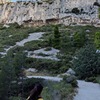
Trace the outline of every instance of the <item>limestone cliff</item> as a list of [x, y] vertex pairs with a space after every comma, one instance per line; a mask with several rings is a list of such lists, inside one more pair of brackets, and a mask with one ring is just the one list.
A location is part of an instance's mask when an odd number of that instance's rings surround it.
[[2, 4], [10, 2], [10, 0], [0, 0], [0, 4]]
[[[96, 0], [91, 0], [91, 3], [90, 0], [43, 0], [45, 1], [41, 0], [43, 1], [26, 1], [20, 1], [9, 3], [7, 3], [0, 5], [0, 23], [12, 23], [16, 22], [20, 24], [27, 23], [27, 24], [30, 23], [32, 25], [41, 25], [51, 23], [62, 23], [66, 25], [68, 25], [72, 23], [82, 24], [83, 23], [93, 23], [97, 24], [99, 22], [98, 13], [98, 7], [96, 6], [94, 6], [94, 2], [96, 2]], [[76, 13], [72, 11], [77, 11]]]

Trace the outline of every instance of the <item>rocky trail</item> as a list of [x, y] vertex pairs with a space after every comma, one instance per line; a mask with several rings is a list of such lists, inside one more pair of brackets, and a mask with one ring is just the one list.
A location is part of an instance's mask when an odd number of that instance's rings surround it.
[[75, 95], [74, 100], [100, 100], [100, 85], [96, 83], [88, 82], [78, 80], [78, 86], [79, 86], [78, 90], [78, 94], [76, 94], [76, 97]]
[[[29, 57], [40, 59], [48, 59], [57, 61], [61, 60], [56, 57], [57, 53], [59, 53], [59, 50], [55, 49], [51, 47], [51, 50], [46, 51], [48, 50], [44, 50], [47, 48], [42, 48], [38, 50], [32, 51], [27, 51], [28, 54], [28, 58]], [[28, 37], [22, 40], [23, 41], [16, 42], [16, 45], [8, 47], [9, 48], [4, 48], [5, 51], [4, 52], [0, 52], [1, 55], [6, 55], [9, 50], [17, 46], [24, 46], [25, 43], [35, 40], [41, 40], [42, 42], [43, 38], [42, 40], [41, 38], [45, 32], [36, 32], [34, 33], [30, 33]], [[46, 55], [48, 56], [43, 56], [39, 55], [37, 55], [41, 53], [45, 55]]]
[[40, 40], [40, 39], [44, 33], [45, 32], [35, 32], [37, 33], [33, 33], [29, 34], [28, 38], [24, 39], [21, 41], [16, 43], [16, 45], [20, 46], [24, 46], [25, 43], [35, 40]]
[[[79, 89], [78, 87], [78, 93], [76, 95], [73, 100], [100, 100], [100, 85], [96, 83], [81, 81], [82, 80], [78, 80], [78, 85]], [[58, 77], [44, 76], [27, 76], [27, 78], [40, 78], [48, 80], [60, 82], [60, 81], [63, 79]]]
[[8, 47], [9, 48], [4, 48], [5, 52], [0, 52], [1, 55], [6, 55], [8, 51], [16, 46], [24, 46], [25, 43], [35, 40], [40, 40], [40, 39], [44, 33], [45, 32], [37, 32], [33, 33], [30, 33], [28, 37], [19, 42], [16, 42], [16, 45]]

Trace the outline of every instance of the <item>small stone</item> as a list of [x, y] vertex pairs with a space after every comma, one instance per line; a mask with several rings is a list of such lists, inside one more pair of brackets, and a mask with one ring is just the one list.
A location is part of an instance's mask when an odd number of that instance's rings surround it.
[[12, 37], [12, 35], [9, 35], [9, 37]]
[[100, 49], [99, 51], [97, 48], [96, 53], [100, 53]]
[[87, 33], [91, 32], [89, 31], [91, 30], [86, 30]]
[[25, 71], [36, 73], [38, 71], [34, 68], [30, 68]]

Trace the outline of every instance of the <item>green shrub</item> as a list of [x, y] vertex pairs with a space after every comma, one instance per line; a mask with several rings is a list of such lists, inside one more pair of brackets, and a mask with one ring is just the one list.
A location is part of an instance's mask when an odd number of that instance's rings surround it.
[[99, 63], [100, 58], [99, 57], [100, 55], [96, 53], [96, 50], [94, 46], [92, 45], [86, 45], [85, 47], [80, 49], [76, 56], [76, 57], [73, 61], [73, 63], [74, 69], [79, 77], [84, 79], [85, 78], [95, 76], [99, 74], [100, 72], [100, 61]]
[[[18, 83], [16, 80], [16, 83], [12, 83], [11, 90], [12, 90], [11, 93], [12, 96], [17, 96], [17, 94], [22, 93], [24, 94], [21, 94], [23, 98], [24, 96], [26, 99], [29, 95], [30, 91], [34, 88], [34, 84], [37, 82], [40, 82], [43, 86], [44, 84], [44, 79], [34, 78], [32, 78], [30, 79], [18, 80]], [[18, 84], [19, 83], [21, 84]]]
[[53, 46], [56, 48], [60, 48], [60, 34], [58, 26], [55, 26], [54, 31], [54, 35]]
[[66, 72], [69, 68], [69, 66], [65, 65], [67, 66], [63, 65], [62, 65], [59, 70], [60, 70], [61, 73]]
[[40, 53], [38, 53], [38, 56], [44, 56], [42, 57], [50, 56], [48, 54]]
[[84, 79], [89, 82], [97, 82], [96, 79], [96, 77], [91, 77]]
[[21, 28], [21, 24], [20, 26], [19, 24], [15, 22], [15, 23], [8, 24], [10, 25], [10, 28]]
[[29, 68], [33, 68], [31, 67], [38, 69], [39, 71], [43, 70], [47, 70], [50, 72], [48, 73], [52, 73], [56, 74], [60, 72], [60, 70], [58, 70], [61, 66], [61, 62], [51, 60], [43, 59], [29, 58], [27, 58], [26, 61], [26, 66]]
[[71, 82], [71, 85], [74, 87], [78, 87], [78, 83], [77, 80], [75, 80]]
[[75, 76], [70, 76], [64, 75], [63, 77], [63, 81], [67, 83], [70, 83], [73, 87], [77, 87], [78, 85], [78, 83]]
[[100, 3], [96, 1], [95, 3], [94, 1], [94, 6], [96, 6], [100, 7]]
[[19, 97], [16, 97], [12, 96], [8, 99], [11, 100], [21, 100], [23, 98]]
[[100, 84], [100, 76], [99, 75], [96, 77], [96, 81]]
[[80, 33], [76, 32], [76, 34], [75, 32], [73, 38], [74, 46], [81, 47], [84, 45], [85, 41], [85, 34], [84, 33]]
[[[56, 90], [58, 90], [58, 94], [60, 94], [60, 96], [61, 100], [67, 100], [69, 97], [69, 93], [71, 96], [70, 100], [72, 98], [73, 98], [74, 89], [71, 84], [68, 84], [64, 82], [60, 82], [60, 83], [54, 85], [53, 88]], [[56, 95], [56, 97], [57, 97], [57, 96]], [[55, 100], [55, 99], [54, 98], [54, 100]]]
[[48, 42], [39, 40], [34, 40], [36, 41], [32, 41], [25, 43], [23, 48], [26, 50], [31, 51], [37, 50], [38, 49], [43, 48], [47, 46], [48, 46]]
[[46, 49], [45, 47], [45, 51], [49, 51], [53, 49], [51, 47], [47, 47]]
[[44, 100], [52, 100], [52, 96], [50, 92], [50, 90], [48, 86], [44, 87], [44, 88], [42, 92], [42, 96]]
[[72, 13], [79, 14], [80, 12], [81, 11], [77, 8], [73, 8], [72, 11]]
[[100, 49], [100, 32], [96, 32], [95, 35], [94, 43], [95, 43], [97, 49]]

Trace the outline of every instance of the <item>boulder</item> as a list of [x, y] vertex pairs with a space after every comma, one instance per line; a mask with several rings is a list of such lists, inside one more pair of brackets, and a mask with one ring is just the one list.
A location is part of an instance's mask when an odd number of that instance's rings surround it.
[[90, 30], [87, 29], [86, 32], [89, 33], [90, 33]]
[[100, 50], [96, 50], [96, 53], [100, 53]]
[[67, 72], [66, 73], [70, 75], [75, 75], [75, 71], [70, 68], [69, 68]]
[[63, 73], [64, 74], [57, 75], [57, 77], [68, 76], [74, 76], [76, 74], [75, 71], [70, 68], [69, 68], [67, 72]]
[[69, 83], [73, 82], [76, 78], [75, 76], [70, 76], [66, 78], [66, 82]]

